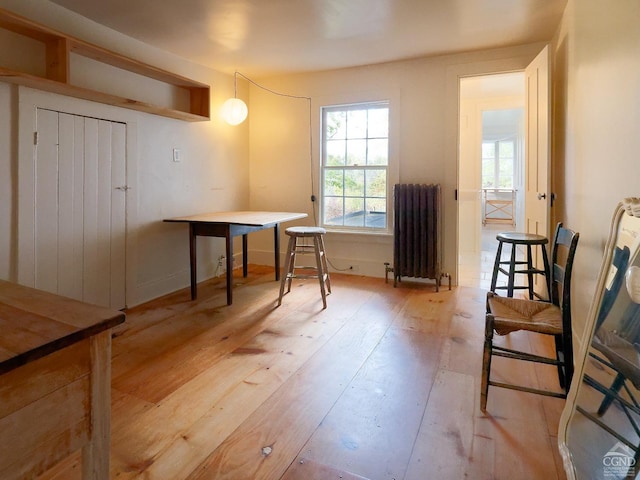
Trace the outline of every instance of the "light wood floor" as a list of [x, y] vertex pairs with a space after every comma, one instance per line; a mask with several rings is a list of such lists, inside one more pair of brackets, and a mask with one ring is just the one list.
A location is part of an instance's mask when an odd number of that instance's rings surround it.
[[[398, 289], [380, 279], [332, 274], [333, 293], [328, 297], [328, 308], [323, 311], [317, 281], [297, 281], [279, 309], [275, 307], [279, 288], [270, 268], [253, 266], [247, 279], [237, 277], [233, 305], [227, 308], [222, 278], [200, 284], [198, 301], [190, 301], [187, 289], [127, 311], [127, 322], [115, 331], [113, 350], [111, 478], [118, 479], [373, 479], [545, 479], [564, 478], [556, 444], [557, 427], [563, 400], [495, 388], [489, 391], [488, 416], [479, 412], [479, 382], [483, 336], [485, 290], [465, 286], [435, 293], [433, 286], [403, 280]], [[511, 369], [499, 359], [494, 361], [494, 376], [557, 389], [557, 379], [553, 368], [526, 365]], [[78, 456], [48, 473], [44, 478], [79, 479]], [[505, 341], [543, 351], [552, 347], [524, 334], [510, 334]]]

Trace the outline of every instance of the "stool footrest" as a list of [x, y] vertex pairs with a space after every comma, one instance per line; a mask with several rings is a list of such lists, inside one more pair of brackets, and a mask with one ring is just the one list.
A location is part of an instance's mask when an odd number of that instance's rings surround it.
[[[516, 274], [537, 274], [546, 275], [546, 272], [543, 270], [532, 268], [533, 269], [514, 270], [513, 273]], [[499, 271], [505, 275], [509, 275], [509, 271], [505, 269], [499, 267]]]

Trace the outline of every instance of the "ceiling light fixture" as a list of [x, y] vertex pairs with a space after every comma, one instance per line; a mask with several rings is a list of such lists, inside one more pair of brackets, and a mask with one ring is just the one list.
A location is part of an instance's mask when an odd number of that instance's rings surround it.
[[244, 121], [248, 114], [248, 110], [247, 106], [243, 100], [237, 98], [237, 77], [239, 73], [237, 70], [234, 74], [234, 97], [225, 101], [222, 107], [222, 117], [227, 123], [233, 126], [238, 125]]

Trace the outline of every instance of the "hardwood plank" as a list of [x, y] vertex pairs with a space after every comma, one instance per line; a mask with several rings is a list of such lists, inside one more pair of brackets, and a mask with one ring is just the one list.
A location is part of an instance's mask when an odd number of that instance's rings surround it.
[[410, 295], [401, 315], [397, 319], [396, 326], [445, 336], [448, 332], [450, 324], [450, 316], [453, 310], [454, 306], [452, 301], [455, 297], [455, 290], [436, 292], [433, 291], [433, 286], [416, 283], [403, 282], [401, 288], [406, 288], [411, 285]]
[[[495, 447], [495, 478], [537, 478], [554, 479], [559, 477], [555, 466], [553, 449], [546, 430], [546, 424], [542, 408], [540, 396], [518, 391], [493, 388], [493, 402], [490, 414], [478, 418], [476, 422], [476, 433], [493, 439]], [[496, 395], [497, 390], [500, 394]]]
[[473, 376], [446, 370], [439, 370], [425, 411], [405, 478], [407, 480], [420, 480], [426, 478], [470, 478], [487, 479], [494, 478], [494, 445], [492, 439], [482, 435], [477, 435], [474, 428], [476, 414], [479, 410], [477, 404], [476, 383]]
[[[380, 309], [373, 297], [370, 302], [364, 305], [324, 348], [311, 358], [300, 371], [273, 394], [268, 403], [263, 404], [237, 429], [188, 478], [192, 479], [205, 478], [233, 479], [238, 478], [278, 478], [283, 475], [291, 458], [297, 454], [365, 361], [382, 337], [395, 317], [395, 313]], [[282, 432], [287, 432], [287, 436], [282, 436]]]
[[305, 458], [293, 462], [281, 480], [329, 480], [333, 479], [338, 480], [368, 480], [365, 477], [331, 467]]
[[434, 379], [443, 338], [432, 334], [391, 327], [380, 341], [355, 377], [305, 445], [298, 460], [309, 459], [369, 478], [403, 478]]

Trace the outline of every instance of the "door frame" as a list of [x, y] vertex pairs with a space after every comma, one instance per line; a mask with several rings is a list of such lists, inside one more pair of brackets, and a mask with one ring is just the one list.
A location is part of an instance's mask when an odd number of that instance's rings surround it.
[[23, 181], [31, 182], [35, 166], [34, 132], [37, 126], [37, 108], [58, 111], [64, 113], [122, 123], [126, 125], [125, 165], [127, 184], [132, 188], [127, 193], [129, 197], [125, 204], [125, 306], [134, 298], [135, 274], [134, 270], [136, 251], [133, 236], [127, 226], [137, 224], [137, 161], [138, 155], [137, 136], [137, 123], [135, 117], [135, 112], [111, 106], [18, 86], [18, 165], [16, 183], [18, 192], [17, 199], [17, 282], [27, 286], [33, 286], [35, 281], [34, 274], [34, 224], [28, 219], [33, 219], [34, 209], [33, 189], [23, 188]]
[[443, 202], [444, 213], [443, 230], [443, 244], [456, 246], [444, 251], [443, 265], [445, 271], [450, 272], [454, 284], [458, 283], [458, 224], [459, 218], [457, 201], [459, 158], [458, 148], [459, 144], [459, 92], [460, 78], [471, 76], [476, 76], [519, 71], [523, 71], [548, 43], [539, 43], [520, 47], [513, 54], [507, 58], [453, 65], [446, 67], [445, 114], [445, 176]]
[[[474, 131], [469, 131], [465, 136], [466, 140], [473, 139], [471, 148], [475, 149], [473, 153], [474, 182], [473, 189], [475, 208], [473, 232], [474, 251], [480, 252], [481, 239], [482, 209], [481, 186], [481, 145], [483, 141], [483, 131], [484, 125], [482, 117], [483, 112], [490, 111], [521, 109], [524, 111], [524, 103], [525, 97], [523, 92], [522, 96], [508, 95], [497, 97], [485, 97], [472, 100], [469, 110], [474, 118], [475, 122], [466, 125], [475, 127]], [[515, 164], [514, 179], [514, 187], [518, 189], [513, 213], [517, 227], [505, 226], [505, 229], [521, 230], [524, 222], [524, 207], [522, 203], [524, 198], [524, 151], [519, 141], [515, 147], [520, 150], [516, 155], [518, 159]], [[458, 218], [460, 222], [460, 210], [464, 196], [470, 197], [471, 191], [464, 192], [460, 186], [461, 174], [464, 166], [467, 173], [466, 167], [472, 162], [467, 158], [463, 160], [459, 155], [458, 162], [459, 181], [458, 190]], [[524, 144], [524, 125], [522, 125], [522, 130], [517, 137]], [[459, 131], [460, 147], [459, 152], [463, 152], [462, 135]], [[505, 72], [521, 74], [524, 83], [524, 72]], [[466, 78], [487, 77], [487, 75], [480, 75]], [[468, 229], [465, 233], [471, 233]]]

